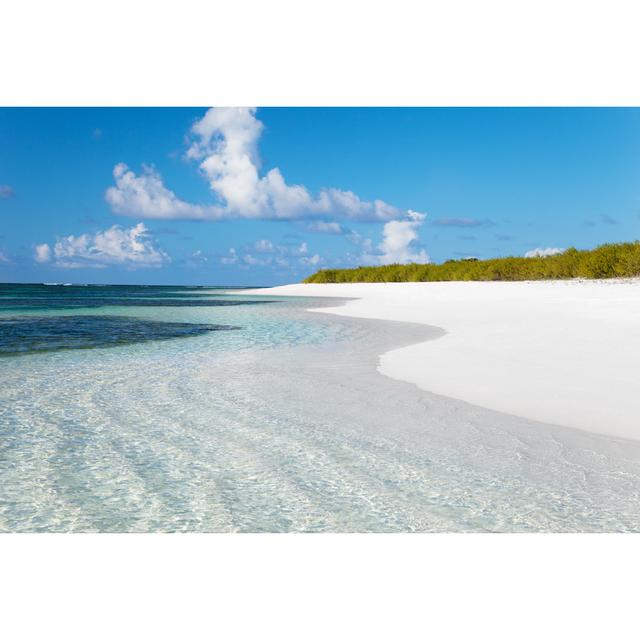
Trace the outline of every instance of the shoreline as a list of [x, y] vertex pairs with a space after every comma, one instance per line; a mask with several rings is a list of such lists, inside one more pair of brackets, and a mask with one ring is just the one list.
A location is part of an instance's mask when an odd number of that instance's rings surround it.
[[[523, 419], [442, 396], [378, 373], [379, 354], [441, 339], [442, 331], [424, 324], [308, 313], [309, 305], [321, 311], [352, 302], [343, 298], [278, 298], [279, 304], [227, 308], [214, 314], [245, 325], [246, 333], [208, 334], [188, 340], [141, 344], [104, 351], [64, 351], [48, 357], [14, 358], [2, 372], [2, 416], [9, 435], [0, 513], [0, 530], [20, 531], [399, 532], [419, 531], [572, 532], [639, 531], [635, 506], [640, 500], [640, 441], [623, 440]], [[197, 307], [187, 318], [211, 317], [211, 308]], [[219, 349], [216, 335], [238, 338]]]
[[412, 383], [424, 390], [492, 410], [548, 424], [569, 427], [616, 438], [640, 440], [640, 384], [637, 378], [637, 363], [640, 359], [640, 279], [597, 281], [467, 282], [328, 284], [299, 284], [242, 292], [251, 295], [348, 298], [342, 306], [316, 309], [320, 312], [344, 316], [425, 324], [445, 332], [439, 338], [388, 351], [380, 355], [378, 370], [387, 377]]

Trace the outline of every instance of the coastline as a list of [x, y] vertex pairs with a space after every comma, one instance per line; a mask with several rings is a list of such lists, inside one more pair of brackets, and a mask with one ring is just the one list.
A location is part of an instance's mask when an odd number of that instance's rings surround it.
[[365, 283], [359, 284], [298, 284], [243, 292], [254, 295], [349, 298], [343, 306], [318, 309], [319, 312], [352, 317], [409, 322], [437, 327], [445, 333], [439, 338], [392, 350], [380, 355], [378, 370], [390, 378], [410, 382], [427, 391], [496, 411], [544, 423], [574, 428], [616, 438], [640, 439], [640, 384], [637, 378], [637, 364], [640, 360], [640, 279], [625, 280], [506, 282]]
[[[8, 441], [0, 493], [0, 531], [23, 531], [393, 532], [423, 531], [568, 532], [638, 531], [637, 505], [640, 501], [640, 441], [623, 440], [523, 419], [422, 390], [412, 383], [380, 375], [376, 369], [381, 354], [443, 339], [443, 330], [423, 324], [312, 313], [306, 309], [333, 309], [349, 299], [278, 298], [278, 304], [211, 307], [199, 305], [178, 311], [178, 320], [226, 321], [244, 327], [244, 331], [212, 333], [181, 340], [143, 342], [107, 350], [69, 350], [10, 358], [2, 371], [2, 421]], [[166, 320], [177, 312], [155, 309], [152, 316]]]

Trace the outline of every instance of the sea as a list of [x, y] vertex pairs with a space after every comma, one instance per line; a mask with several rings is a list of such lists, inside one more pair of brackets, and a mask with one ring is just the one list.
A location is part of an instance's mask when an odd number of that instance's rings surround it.
[[640, 531], [640, 445], [497, 413], [423, 391], [411, 384], [386, 378], [377, 371], [378, 357], [386, 351], [441, 336], [437, 327], [334, 316], [322, 310], [344, 304], [344, 300], [259, 296], [259, 292], [217, 287], [68, 285], [54, 284], [0, 284], [0, 532], [581, 532]]

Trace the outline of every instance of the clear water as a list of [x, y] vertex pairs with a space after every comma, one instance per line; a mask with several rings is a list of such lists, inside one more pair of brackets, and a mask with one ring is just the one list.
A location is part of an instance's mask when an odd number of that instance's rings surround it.
[[640, 449], [638, 445], [517, 419], [423, 392], [408, 384], [387, 379], [376, 372], [377, 355], [391, 348], [438, 336], [436, 330], [412, 325], [351, 319], [306, 312], [308, 306], [336, 305], [334, 300], [278, 299], [268, 304], [257, 296], [230, 296], [212, 288], [0, 286], [0, 423], [0, 531], [640, 531]]

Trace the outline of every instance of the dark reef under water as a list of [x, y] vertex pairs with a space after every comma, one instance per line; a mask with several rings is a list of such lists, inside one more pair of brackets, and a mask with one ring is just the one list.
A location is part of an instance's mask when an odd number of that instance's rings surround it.
[[0, 318], [0, 357], [14, 356], [40, 352], [68, 349], [81, 349], [117, 346], [154, 340], [165, 340], [175, 338], [196, 336], [215, 331], [234, 330], [240, 327], [221, 325], [155, 321], [131, 317], [102, 315], [62, 315], [60, 316], [17, 316], [6, 318]]

